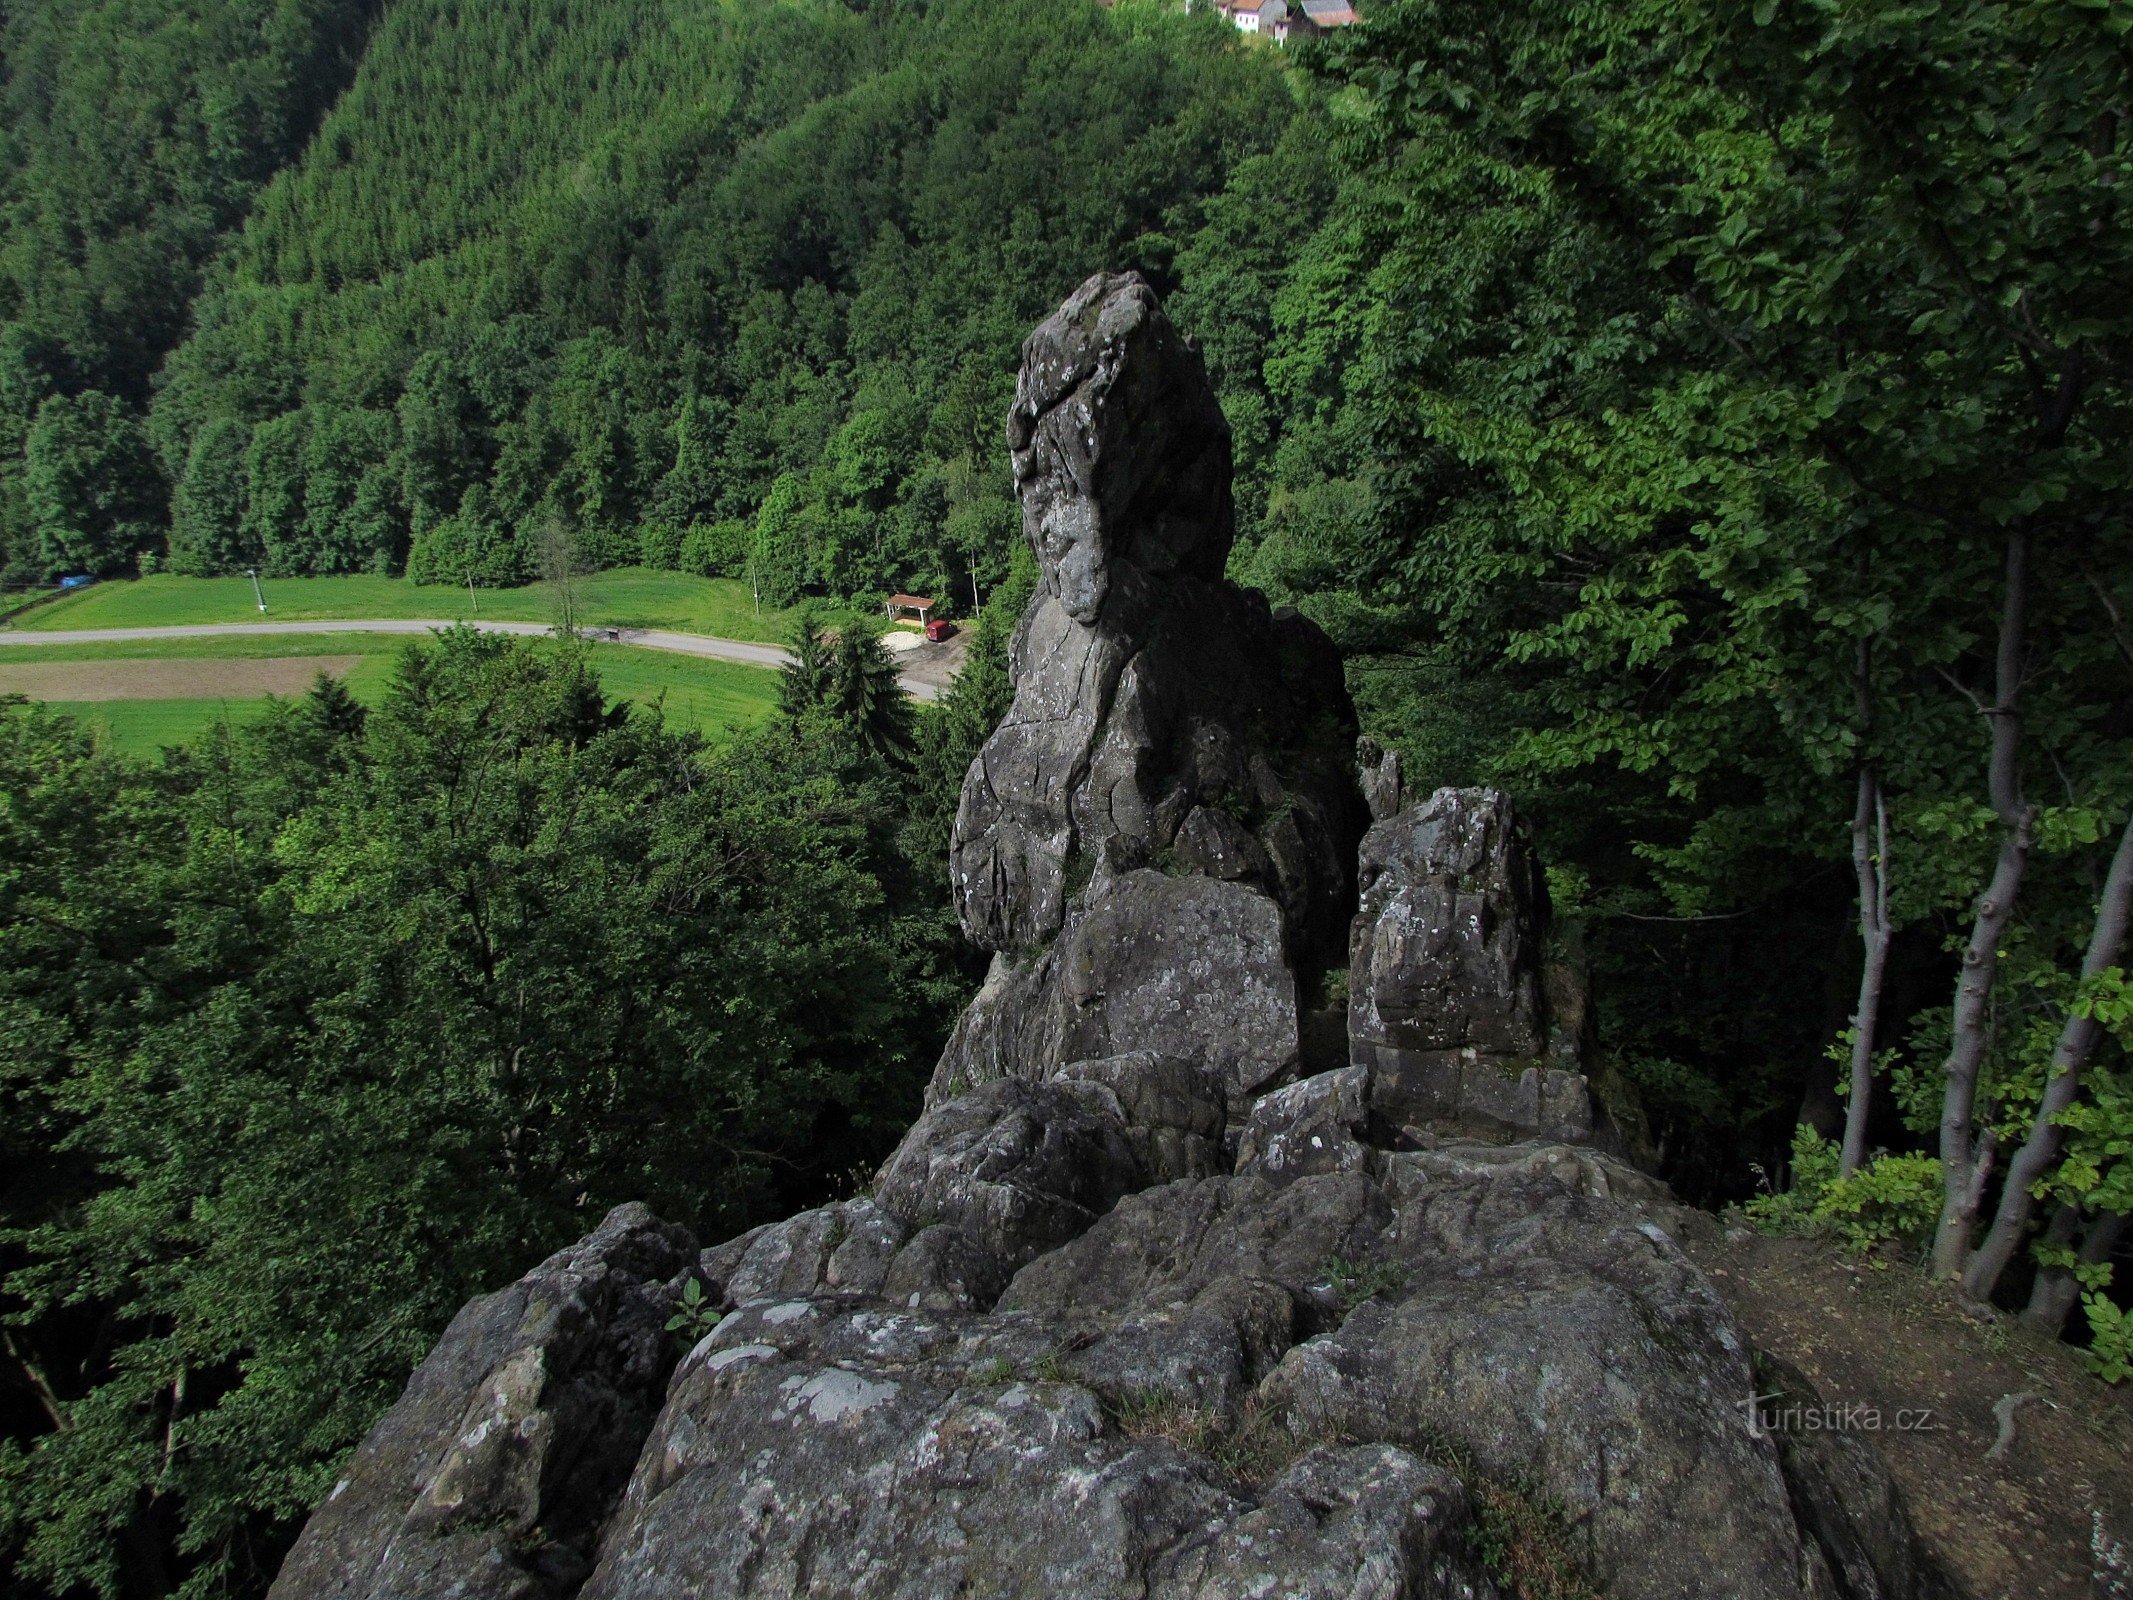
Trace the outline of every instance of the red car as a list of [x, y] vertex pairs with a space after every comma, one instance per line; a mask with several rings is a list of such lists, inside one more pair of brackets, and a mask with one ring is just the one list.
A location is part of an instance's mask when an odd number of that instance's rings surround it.
[[943, 619], [934, 619], [925, 624], [924, 631], [926, 638], [933, 642], [941, 642], [954, 635], [956, 631], [954, 624]]

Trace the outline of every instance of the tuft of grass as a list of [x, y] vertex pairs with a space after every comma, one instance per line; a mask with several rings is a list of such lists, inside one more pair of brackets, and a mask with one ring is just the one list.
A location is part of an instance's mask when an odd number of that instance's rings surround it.
[[[1532, 1483], [1484, 1473], [1470, 1450], [1450, 1437], [1430, 1434], [1413, 1443], [1416, 1452], [1458, 1478], [1469, 1499], [1471, 1546], [1507, 1600], [1604, 1600], [1582, 1554], [1582, 1540], [1568, 1507]], [[1140, 1391], [1106, 1403], [1108, 1421], [1127, 1439], [1160, 1441], [1205, 1458], [1249, 1490], [1257, 1490], [1316, 1447], [1353, 1442], [1352, 1437], [1325, 1424], [1296, 1428], [1280, 1410], [1251, 1397], [1231, 1419], [1161, 1391]]]
[[1334, 1292], [1340, 1311], [1344, 1316], [1376, 1296], [1396, 1294], [1405, 1285], [1404, 1273], [1388, 1263], [1360, 1263], [1340, 1257], [1328, 1257], [1321, 1270]]
[[1457, 1441], [1433, 1434], [1419, 1442], [1418, 1453], [1458, 1477], [1468, 1496], [1471, 1518], [1471, 1542], [1492, 1580], [1510, 1600], [1603, 1600], [1603, 1592], [1591, 1576], [1582, 1552], [1582, 1542], [1569, 1509], [1561, 1501], [1530, 1482], [1483, 1473], [1471, 1451]]
[[1294, 1428], [1284, 1413], [1251, 1397], [1232, 1418], [1161, 1392], [1137, 1392], [1121, 1397], [1106, 1408], [1113, 1425], [1127, 1439], [1158, 1439], [1186, 1452], [1202, 1456], [1247, 1487], [1259, 1488], [1313, 1449], [1325, 1444], [1343, 1442], [1343, 1436], [1328, 1428]]
[[1158, 1391], [1134, 1391], [1121, 1396], [1106, 1407], [1110, 1422], [1122, 1436], [1135, 1440], [1160, 1440], [1194, 1454], [1207, 1454], [1217, 1425], [1212, 1413], [1192, 1405], [1179, 1397]]

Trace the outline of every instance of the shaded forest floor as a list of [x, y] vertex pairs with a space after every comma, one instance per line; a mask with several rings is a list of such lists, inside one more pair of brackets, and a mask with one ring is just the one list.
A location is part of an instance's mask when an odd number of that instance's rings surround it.
[[[1975, 1600], [2095, 1600], [2090, 1544], [2093, 1513], [2100, 1511], [2110, 1537], [2133, 1544], [2133, 1394], [2108, 1388], [2088, 1373], [2076, 1349], [2038, 1339], [2007, 1317], [1973, 1315], [1906, 1266], [1858, 1255], [1828, 1241], [1746, 1235], [1734, 1229], [1723, 1243], [1691, 1247], [1758, 1346], [1794, 1364], [1814, 1382], [1826, 1404], [1871, 1407], [1883, 1421], [1873, 1437], [1903, 1489], [1915, 1522], [1947, 1569], [1961, 1577]], [[2034, 1395], [2017, 1408], [2014, 1442], [2000, 1459], [1987, 1458], [2000, 1433], [1993, 1407], [2006, 1395]], [[1896, 1414], [1930, 1409], [1927, 1426], [1899, 1432]]]

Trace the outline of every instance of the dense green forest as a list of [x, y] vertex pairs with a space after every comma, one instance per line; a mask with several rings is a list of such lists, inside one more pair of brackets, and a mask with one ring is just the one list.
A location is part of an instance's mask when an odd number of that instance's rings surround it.
[[187, 334], [213, 258], [277, 170], [296, 156], [354, 70], [377, 0], [55, 0], [0, 9], [0, 584], [75, 570], [117, 571], [164, 545], [169, 491], [143, 430], [162, 360]]
[[78, 3], [4, 13], [0, 538], [11, 583], [78, 569], [382, 571], [493, 584], [531, 576], [547, 550], [750, 578], [770, 601], [936, 586], [977, 617], [973, 665], [945, 704], [911, 717], [859, 640], [803, 641], [776, 729], [713, 752], [609, 707], [584, 667], [457, 636], [410, 658], [390, 702], [365, 716], [327, 688], [250, 732], [139, 765], [35, 709], [0, 710], [0, 1071], [6, 1074], [7, 1421], [0, 1531], [14, 1594], [258, 1593], [300, 1514], [459, 1301], [635, 1197], [715, 1233], [833, 1191], [896, 1130], [972, 977], [940, 880], [956, 784], [1005, 700], [1004, 637], [1028, 585], [1000, 433], [1021, 336], [1090, 270], [1138, 266], [1205, 350], [1237, 438], [1240, 579], [1316, 617], [1340, 645], [1367, 729], [1403, 753], [1413, 783], [1501, 782], [1535, 823], [1561, 928], [1591, 966], [1602, 1091], [1646, 1158], [1696, 1201], [1756, 1200], [1770, 1226], [1845, 1225], [2077, 1339], [2128, 1370], [2123, 1217], [2133, 1209], [2133, 1004], [2122, 975], [2133, 866], [2133, 540], [2128, 534], [2133, 11], [2073, 0], [1380, 1], [1348, 36], [1279, 53], [1151, 0], [386, 3]]
[[[851, 1177], [908, 1119], [966, 985], [953, 958], [954, 923], [914, 842], [927, 821], [902, 767], [877, 753], [881, 714], [853, 684], [894, 670], [857, 632], [776, 729], [709, 752], [649, 714], [609, 706], [583, 660], [464, 630], [408, 652], [387, 702], [369, 714], [330, 680], [267, 719], [150, 766], [98, 749], [71, 717], [0, 704], [7, 1089], [5, 1205], [14, 1234], [9, 1352], [49, 1424], [35, 1452], [0, 1455], [0, 1502], [23, 1572], [52, 1587], [256, 1589], [273, 1573], [276, 1527], [303, 1512], [472, 1287], [582, 1231], [585, 1217], [633, 1196], [726, 1233]], [[998, 712], [966, 704], [985, 672], [928, 728], [927, 759], [957, 765], [936, 741]]]
[[25, 417], [21, 499], [5, 537], [11, 575], [128, 568], [142, 551], [180, 571], [408, 571], [419, 578], [508, 583], [534, 574], [545, 529], [565, 528], [585, 559], [754, 576], [768, 599], [912, 583], [978, 597], [1003, 575], [1014, 510], [993, 450], [1021, 334], [1079, 276], [1121, 260], [1161, 261], [1233, 164], [1275, 142], [1296, 108], [1278, 73], [1236, 48], [1213, 19], [1035, 3], [615, 6], [604, 0], [513, 0], [476, 7], [410, 0], [385, 9], [352, 84], [227, 240], [150, 395], [61, 395]]

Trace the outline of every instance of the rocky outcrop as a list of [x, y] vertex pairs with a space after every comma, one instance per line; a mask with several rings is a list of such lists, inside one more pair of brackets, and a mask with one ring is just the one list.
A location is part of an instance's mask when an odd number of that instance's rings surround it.
[[1220, 1075], [1235, 1102], [1296, 1069], [1299, 1051], [1297, 979], [1286, 950], [1281, 912], [1271, 899], [1247, 885], [1143, 869], [1095, 882], [1076, 902], [1059, 937], [1031, 955], [996, 955], [985, 986], [959, 1022], [936, 1070], [928, 1097], [935, 1102], [1004, 1075], [1043, 1077], [1078, 1059], [1141, 1049], [1201, 1061]]
[[589, 1238], [553, 1256], [511, 1286], [472, 1302], [457, 1316], [398, 1402], [358, 1450], [284, 1562], [272, 1594], [309, 1600], [388, 1600], [421, 1595], [530, 1600], [576, 1592], [664, 1397], [673, 1354], [665, 1325], [695, 1246], [683, 1230], [657, 1221], [642, 1205], [615, 1210]]
[[[866, 1192], [697, 1251], [636, 1208], [460, 1317], [317, 1513], [276, 1587], [277, 1600], [764, 1597], [1490, 1600], [1547, 1571], [1628, 1600], [1940, 1600], [1899, 1500], [1863, 1444], [1783, 1439], [1756, 1425], [1754, 1353], [1680, 1242], [1711, 1222], [1600, 1148], [1542, 976], [1545, 896], [1506, 798], [1456, 789], [1407, 805], [1396, 760], [1369, 759], [1359, 909], [1326, 857], [1354, 837], [1362, 801], [1322, 753], [1352, 745], [1352, 720], [1306, 634], [1225, 587], [1228, 443], [1196, 362], [1137, 279], [1093, 279], [1029, 342], [1013, 431], [1027, 524], [1047, 577], [1016, 641], [1017, 706], [965, 783], [954, 871], [967, 928], [1000, 953], [937, 1069], [926, 1109]], [[1350, 1061], [1314, 1072], [1299, 1061], [1298, 997], [1352, 910]], [[723, 1319], [686, 1349], [658, 1331], [686, 1280]], [[1287, 641], [1303, 640], [1300, 677], [1269, 669]]]
[[1343, 935], [1361, 806], [1349, 769], [1355, 722], [1337, 655], [1316, 627], [1221, 578], [1234, 535], [1228, 429], [1198, 353], [1176, 333], [1147, 284], [1131, 274], [1092, 277], [1027, 339], [1008, 428], [1024, 524], [1042, 579], [1011, 645], [1015, 702], [964, 780], [948, 863], [965, 934], [987, 950], [1024, 951], [1057, 937], [1084, 886], [1145, 867], [1251, 885], [1276, 902], [1293, 948], [1332, 951]]
[[[944, 1061], [935, 1096], [1008, 1072], [1039, 1078], [1089, 1049], [1084, 1038], [1127, 1038], [1141, 1026], [1131, 1011], [1191, 976], [1199, 1027], [1226, 1034], [1240, 1085], [1293, 1064], [1294, 994], [1281, 1001], [1286, 1046], [1267, 1046], [1266, 932], [1278, 931], [1281, 959], [1311, 968], [1338, 960], [1351, 902], [1353, 847], [1365, 816], [1351, 766], [1355, 724], [1336, 652], [1313, 624], [1223, 580], [1233, 534], [1229, 433], [1197, 352], [1172, 328], [1149, 286], [1132, 275], [1092, 277], [1028, 339], [1008, 432], [1025, 524], [1042, 580], [1011, 642], [1014, 705], [974, 762], [962, 791], [951, 845], [951, 883], [967, 937], [1004, 957]], [[1167, 946], [1116, 959], [1107, 950], [1122, 921], [1166, 933]], [[1188, 942], [1188, 928], [1241, 924], [1210, 946]], [[1212, 1014], [1234, 994], [1244, 1009], [1233, 1023]], [[1118, 987], [1091, 989], [1093, 964]], [[1158, 891], [1151, 874], [1190, 886]]]
[[[1349, 1024], [1352, 1059], [1373, 1069], [1374, 1107], [1390, 1122], [1498, 1137], [1538, 1136], [1581, 1143], [1594, 1135], [1594, 1116], [1585, 1078], [1549, 1056], [1550, 1030], [1543, 985], [1542, 941], [1548, 904], [1538, 866], [1506, 794], [1486, 789], [1440, 789], [1426, 801], [1392, 813], [1370, 827], [1360, 850], [1360, 904], [1350, 939]], [[1397, 766], [1388, 785], [1397, 794]]]

